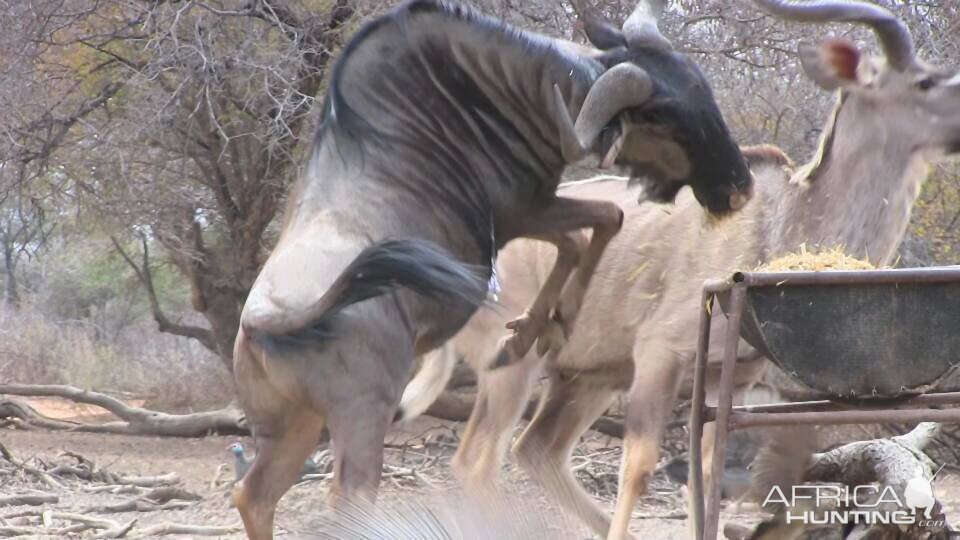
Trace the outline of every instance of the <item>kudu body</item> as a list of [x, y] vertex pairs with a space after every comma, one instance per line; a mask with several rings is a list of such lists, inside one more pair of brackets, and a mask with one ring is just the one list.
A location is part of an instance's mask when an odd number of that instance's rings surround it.
[[[257, 456], [233, 495], [250, 538], [271, 539], [275, 505], [291, 484], [326, 424], [336, 449], [332, 501], [374, 499], [381, 473], [383, 442], [413, 358], [443, 343], [464, 325], [485, 296], [493, 255], [509, 240], [526, 235], [563, 244], [564, 233], [588, 227], [595, 233], [580, 262], [599, 257], [604, 244], [619, 227], [623, 213], [610, 202], [556, 197], [555, 191], [565, 165], [592, 153], [644, 177], [654, 198], [669, 201], [683, 185], [692, 185], [702, 205], [718, 215], [729, 213], [750, 198], [751, 179], [742, 156], [732, 140], [702, 75], [690, 60], [664, 46], [643, 3], [624, 27], [624, 43], [609, 51], [579, 56], [561, 42], [517, 30], [458, 6], [436, 1], [414, 0], [365, 25], [345, 47], [335, 67], [320, 128], [305, 172], [290, 194], [278, 242], [254, 284], [243, 310], [233, 358], [238, 395], [256, 441]], [[537, 298], [513, 340], [530, 342], [555, 303], [559, 286]], [[580, 266], [569, 305], [576, 306], [592, 270]], [[707, 178], [705, 170], [725, 170], [723, 177]]]
[[[600, 533], [612, 538], [625, 538], [636, 498], [644, 491], [657, 463], [662, 432], [685, 372], [691, 367], [696, 345], [697, 309], [703, 282], [807, 246], [842, 246], [848, 254], [889, 265], [908, 225], [910, 212], [932, 159], [960, 152], [960, 76], [915, 60], [908, 30], [886, 10], [861, 2], [764, 2], [759, 3], [783, 16], [812, 21], [837, 20], [870, 24], [878, 33], [886, 58], [865, 58], [853, 44], [838, 40], [800, 49], [804, 69], [822, 88], [841, 90], [814, 158], [791, 174], [773, 159], [755, 163], [756, 196], [739, 214], [719, 224], [704, 224], [701, 211], [688, 195], [681, 195], [674, 209], [649, 205], [626, 208], [624, 227], [602, 258], [572, 334], [564, 348], [544, 361], [531, 354], [517, 365], [480, 373], [478, 398], [452, 465], [459, 477], [478, 490], [491, 485], [512, 430], [530, 396], [532, 380], [544, 365], [549, 379], [535, 415], [513, 448], [519, 462], [540, 484]], [[620, 492], [613, 520], [587, 495], [568, 471], [569, 456], [578, 437], [608, 406], [619, 391], [628, 392]], [[503, 250], [500, 260], [505, 308], [501, 313], [480, 312], [451, 343], [476, 366], [488, 363], [490, 330], [503, 323], [536, 289], [553, 254], [536, 242], [519, 241]], [[621, 202], [629, 196], [610, 183], [577, 186], [562, 190], [563, 195]], [[765, 360], [743, 343], [737, 378], [742, 391], [762, 374]], [[718, 340], [727, 319], [714, 314], [712, 336]], [[427, 363], [421, 376], [428, 378], [439, 360]], [[716, 384], [708, 379], [708, 400], [715, 394]], [[708, 430], [703, 444], [712, 446], [712, 431]], [[442, 382], [424, 386], [442, 389]], [[418, 402], [412, 394], [403, 403]]]

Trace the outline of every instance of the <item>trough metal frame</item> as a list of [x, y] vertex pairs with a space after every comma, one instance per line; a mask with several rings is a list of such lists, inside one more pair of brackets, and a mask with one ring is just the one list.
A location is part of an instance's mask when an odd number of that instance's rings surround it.
[[[928, 407], [960, 404], [960, 392], [920, 395], [894, 404], [865, 406], [858, 406], [822, 400], [782, 404], [732, 407], [735, 366], [742, 318], [746, 305], [747, 292], [750, 287], [778, 285], [860, 285], [902, 283], [906, 284], [960, 282], [960, 266], [916, 269], [876, 270], [867, 271], [736, 273], [729, 279], [705, 281], [700, 310], [690, 423], [690, 495], [692, 499], [696, 540], [715, 540], [718, 536], [721, 482], [724, 470], [727, 439], [730, 430], [756, 426], [776, 426], [810, 424], [840, 424], [935, 421], [940, 422], [960, 422], [960, 409], [936, 410]], [[717, 295], [729, 295], [728, 325], [724, 341], [717, 407], [707, 407], [705, 401], [706, 363], [709, 351], [711, 315]], [[710, 487], [705, 498], [701, 446], [704, 423], [716, 421]]]

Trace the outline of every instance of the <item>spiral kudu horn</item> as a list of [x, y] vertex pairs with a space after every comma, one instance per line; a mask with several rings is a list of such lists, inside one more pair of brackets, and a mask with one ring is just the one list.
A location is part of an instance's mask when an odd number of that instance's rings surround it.
[[754, 0], [760, 7], [773, 14], [784, 19], [805, 22], [848, 22], [864, 24], [872, 28], [877, 35], [890, 66], [899, 71], [903, 71], [915, 62], [915, 53], [912, 38], [906, 25], [885, 8], [869, 3], [852, 0], [819, 0], [809, 1], [787, 0]]

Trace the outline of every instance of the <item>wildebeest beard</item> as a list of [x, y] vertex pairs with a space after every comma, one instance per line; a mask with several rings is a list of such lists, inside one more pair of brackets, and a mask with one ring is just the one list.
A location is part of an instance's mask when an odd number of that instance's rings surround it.
[[658, 182], [654, 180], [654, 176], [657, 172], [655, 165], [632, 165], [630, 168], [630, 178], [628, 182], [628, 186], [633, 186], [640, 185], [643, 190], [641, 196], [642, 200], [647, 200], [658, 203], [673, 203], [679, 192], [685, 185], [681, 182]]

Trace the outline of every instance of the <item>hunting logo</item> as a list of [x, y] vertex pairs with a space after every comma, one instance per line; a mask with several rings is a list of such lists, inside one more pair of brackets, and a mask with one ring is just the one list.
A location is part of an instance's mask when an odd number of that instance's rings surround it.
[[936, 501], [933, 491], [932, 481], [920, 476], [908, 481], [901, 496], [892, 486], [863, 485], [855, 486], [825, 485], [796, 485], [787, 494], [778, 486], [773, 486], [761, 506], [784, 505], [788, 510], [785, 517], [787, 523], [798, 523], [814, 525], [849, 524], [886, 524], [932, 526], [944, 526], [942, 521], [934, 521], [932, 514]]

